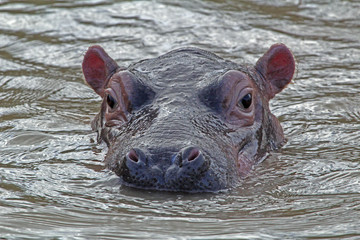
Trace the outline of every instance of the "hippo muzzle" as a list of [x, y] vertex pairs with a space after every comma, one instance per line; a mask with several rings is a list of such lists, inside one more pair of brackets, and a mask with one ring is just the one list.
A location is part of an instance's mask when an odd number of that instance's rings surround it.
[[[214, 178], [209, 170], [210, 164], [210, 160], [206, 158], [202, 152], [196, 147], [187, 147], [174, 154], [173, 153], [161, 154], [163, 159], [160, 160], [158, 155], [145, 154], [142, 150], [134, 148], [129, 151], [124, 158], [117, 174], [122, 177], [123, 181], [131, 186], [140, 186], [144, 188], [155, 189], [190, 191], [214, 190], [222, 188], [217, 179]], [[166, 162], [166, 160], [170, 161], [165, 166], [155, 162]]]

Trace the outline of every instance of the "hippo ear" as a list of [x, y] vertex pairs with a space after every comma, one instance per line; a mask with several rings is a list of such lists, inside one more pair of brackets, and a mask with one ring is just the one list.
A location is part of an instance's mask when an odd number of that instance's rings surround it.
[[84, 76], [86, 81], [94, 90], [98, 94], [102, 97], [104, 96], [104, 88], [107, 82], [109, 75], [113, 74], [118, 67], [117, 63], [106, 53], [102, 47], [96, 45], [90, 47], [86, 53], [82, 64], [82, 68]]
[[267, 82], [269, 87], [268, 95], [270, 100], [278, 93], [282, 91], [290, 82], [293, 77], [295, 70], [295, 61], [293, 55], [289, 49], [283, 44], [273, 44], [270, 48], [257, 62], [255, 67], [258, 72], [260, 72]]

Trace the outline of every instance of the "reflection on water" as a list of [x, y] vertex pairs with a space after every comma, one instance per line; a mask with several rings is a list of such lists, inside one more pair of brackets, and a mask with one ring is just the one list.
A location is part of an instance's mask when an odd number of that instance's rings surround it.
[[[0, 237], [11, 238], [151, 238], [227, 238], [247, 239], [282, 238], [342, 238], [356, 239], [360, 237], [360, 149], [359, 145], [360, 113], [360, 4], [355, 1], [242, 1], [78, 1], [0, 1]], [[298, 62], [297, 76], [294, 83], [272, 101], [272, 109], [282, 122], [288, 141], [282, 149], [257, 167], [239, 188], [217, 194], [174, 194], [134, 190], [119, 186], [115, 176], [103, 168], [104, 146], [97, 146], [90, 128], [90, 120], [98, 110], [100, 100], [82, 80], [81, 67], [82, 56], [90, 44], [101, 44], [123, 66], [144, 58], [154, 57], [180, 46], [193, 46], [210, 50], [223, 57], [236, 61], [254, 63], [270, 45], [276, 42], [283, 42], [293, 50]]]

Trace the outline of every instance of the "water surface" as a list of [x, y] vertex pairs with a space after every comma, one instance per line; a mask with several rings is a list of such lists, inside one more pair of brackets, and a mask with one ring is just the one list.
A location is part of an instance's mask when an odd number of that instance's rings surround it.
[[[356, 1], [234, 1], [164, 1], [43, 1], [29, 0], [25, 1], [0, 1], [0, 237], [11, 239], [27, 238], [38, 239], [106, 239], [123, 238], [144, 239], [322, 239], [337, 238], [360, 239], [360, 14], [360, 3]], [[225, 58], [238, 62], [254, 63], [275, 42], [282, 42], [292, 49], [298, 63], [297, 74], [293, 83], [271, 102], [271, 108], [282, 122], [288, 142], [281, 150], [256, 167], [240, 187], [216, 194], [189, 194], [140, 191], [119, 186], [115, 175], [103, 168], [104, 146], [95, 144], [96, 135], [91, 131], [90, 122], [99, 109], [100, 98], [82, 81], [81, 64], [83, 56], [89, 45], [100, 44], [122, 65], [157, 56], [178, 47], [190, 46], [212, 51]]]

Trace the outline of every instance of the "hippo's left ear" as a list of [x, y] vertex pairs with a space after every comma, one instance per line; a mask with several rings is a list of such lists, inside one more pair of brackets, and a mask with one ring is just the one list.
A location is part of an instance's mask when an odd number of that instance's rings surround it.
[[82, 65], [83, 73], [85, 77], [86, 82], [93, 88], [96, 93], [102, 97], [104, 97], [104, 89], [106, 85], [108, 79], [110, 75], [111, 75], [119, 68], [117, 64], [105, 51], [102, 47], [96, 45], [90, 47], [86, 53]]
[[255, 67], [258, 72], [264, 77], [269, 87], [268, 92], [269, 99], [273, 98], [276, 94], [282, 91], [290, 82], [293, 77], [295, 70], [295, 60], [290, 50], [283, 44], [273, 44], [270, 48], [257, 62]]

